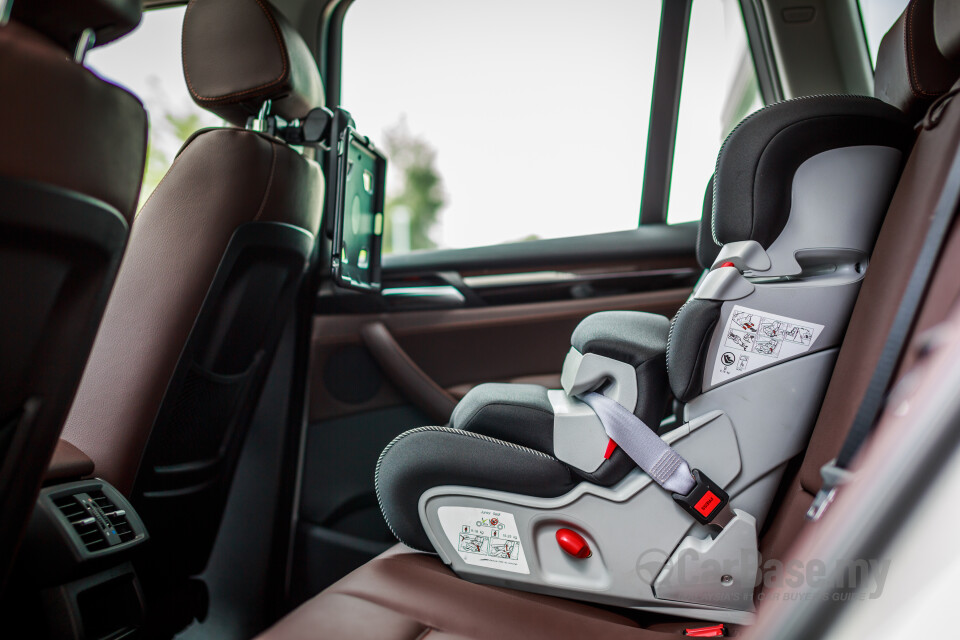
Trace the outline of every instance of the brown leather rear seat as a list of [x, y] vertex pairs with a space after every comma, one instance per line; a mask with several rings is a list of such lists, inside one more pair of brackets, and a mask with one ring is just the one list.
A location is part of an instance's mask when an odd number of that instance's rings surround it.
[[[683, 625], [678, 622], [648, 626], [606, 610], [571, 601], [470, 583], [459, 579], [436, 557], [398, 546], [350, 574], [284, 618], [260, 637], [266, 640], [337, 637], [399, 639], [404, 638], [532, 638], [591, 637], [647, 639], [677, 637]], [[762, 542], [763, 557], [794, 558], [793, 546], [801, 530], [813, 531], [843, 518], [843, 511], [835, 507], [816, 526], [806, 526], [804, 515], [820, 485], [819, 468], [837, 453], [864, 394], [919, 253], [952, 160], [960, 145], [960, 104], [946, 96], [936, 119], [927, 117], [885, 219], [809, 448]], [[884, 42], [877, 77], [878, 86], [887, 87], [886, 96], [907, 113], [924, 113], [935, 97], [949, 89], [943, 70], [953, 67], [928, 46], [934, 35], [919, 28], [910, 12], [932, 12], [933, 0], [914, 0]], [[901, 363], [898, 378], [912, 365], [924, 330], [942, 321], [960, 297], [960, 226], [955, 221], [914, 327], [910, 348]], [[960, 33], [960, 24], [937, 23], [938, 41], [953, 61], [960, 61], [960, 39], [938, 33]], [[903, 51], [905, 29], [926, 46]], [[872, 457], [869, 445], [860, 457], [861, 462]]]

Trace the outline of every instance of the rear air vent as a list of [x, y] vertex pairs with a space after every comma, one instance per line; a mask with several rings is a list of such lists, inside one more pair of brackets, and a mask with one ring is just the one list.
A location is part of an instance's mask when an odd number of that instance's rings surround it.
[[88, 494], [93, 498], [104, 513], [118, 534], [120, 542], [125, 542], [135, 539], [135, 534], [131, 527], [125, 510], [119, 508], [105, 495], [103, 491], [93, 491]]
[[[148, 540], [149, 535], [141, 519], [127, 499], [109, 483], [101, 479], [95, 478], [51, 486], [41, 489], [38, 499], [38, 507], [35, 511], [37, 522], [31, 524], [43, 538], [57, 540], [68, 547], [75, 561], [82, 562], [114, 553], [124, 553], [129, 549]], [[51, 536], [53, 530], [59, 531], [59, 535]]]
[[54, 504], [71, 525], [86, 549], [91, 552], [99, 551], [135, 539], [136, 535], [130, 524], [126, 511], [117, 507], [101, 490], [93, 490], [53, 499]]

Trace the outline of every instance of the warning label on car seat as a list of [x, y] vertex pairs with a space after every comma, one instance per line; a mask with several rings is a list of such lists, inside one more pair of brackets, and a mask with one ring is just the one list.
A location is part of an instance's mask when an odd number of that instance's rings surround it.
[[521, 545], [519, 534], [513, 514], [504, 512], [479, 508], [440, 506], [437, 515], [444, 533], [463, 561], [467, 564], [526, 574], [530, 573]]
[[777, 361], [808, 352], [823, 329], [822, 325], [735, 305], [723, 331], [710, 383], [715, 385], [738, 377]]

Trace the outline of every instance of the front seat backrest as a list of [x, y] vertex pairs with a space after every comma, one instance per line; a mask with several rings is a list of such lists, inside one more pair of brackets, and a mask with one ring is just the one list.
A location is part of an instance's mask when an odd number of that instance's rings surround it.
[[[134, 0], [91, 0], [84, 2], [22, 0], [13, 4], [10, 22], [0, 25], [0, 84], [4, 90], [0, 111], [4, 125], [0, 130], [0, 345], [0, 569], [1, 584], [10, 566], [88, 356], [125, 245], [138, 196], [146, 149], [146, 115], [140, 102], [129, 93], [100, 79], [84, 67], [81, 60], [91, 34], [108, 41], [133, 29], [140, 20], [140, 3]], [[47, 20], [48, 12], [57, 13], [56, 25]], [[77, 52], [78, 38], [88, 30]]]
[[319, 71], [305, 43], [276, 10], [260, 0], [194, 0], [185, 12], [182, 47], [185, 78], [194, 101], [237, 126], [201, 130], [185, 143], [169, 171], [141, 211], [64, 436], [96, 461], [97, 474], [131, 497], [155, 542], [155, 555], [166, 573], [183, 577], [202, 571], [212, 548], [243, 439], [280, 336], [313, 251], [325, 186], [319, 166], [276, 137], [242, 127], [266, 105], [287, 121], [324, 103]]

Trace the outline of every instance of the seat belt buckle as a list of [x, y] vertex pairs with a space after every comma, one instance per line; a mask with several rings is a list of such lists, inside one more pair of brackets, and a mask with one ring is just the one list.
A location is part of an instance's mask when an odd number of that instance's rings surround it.
[[692, 474], [696, 484], [687, 495], [673, 493], [673, 498], [679, 506], [689, 513], [695, 520], [704, 525], [710, 524], [727, 507], [729, 499], [728, 494], [698, 469], [693, 469]]
[[852, 477], [852, 473], [836, 465], [836, 459], [832, 459], [822, 466], [820, 470], [822, 485], [806, 513], [806, 519], [814, 522], [819, 520], [836, 498], [837, 490], [840, 486], [847, 483]]

